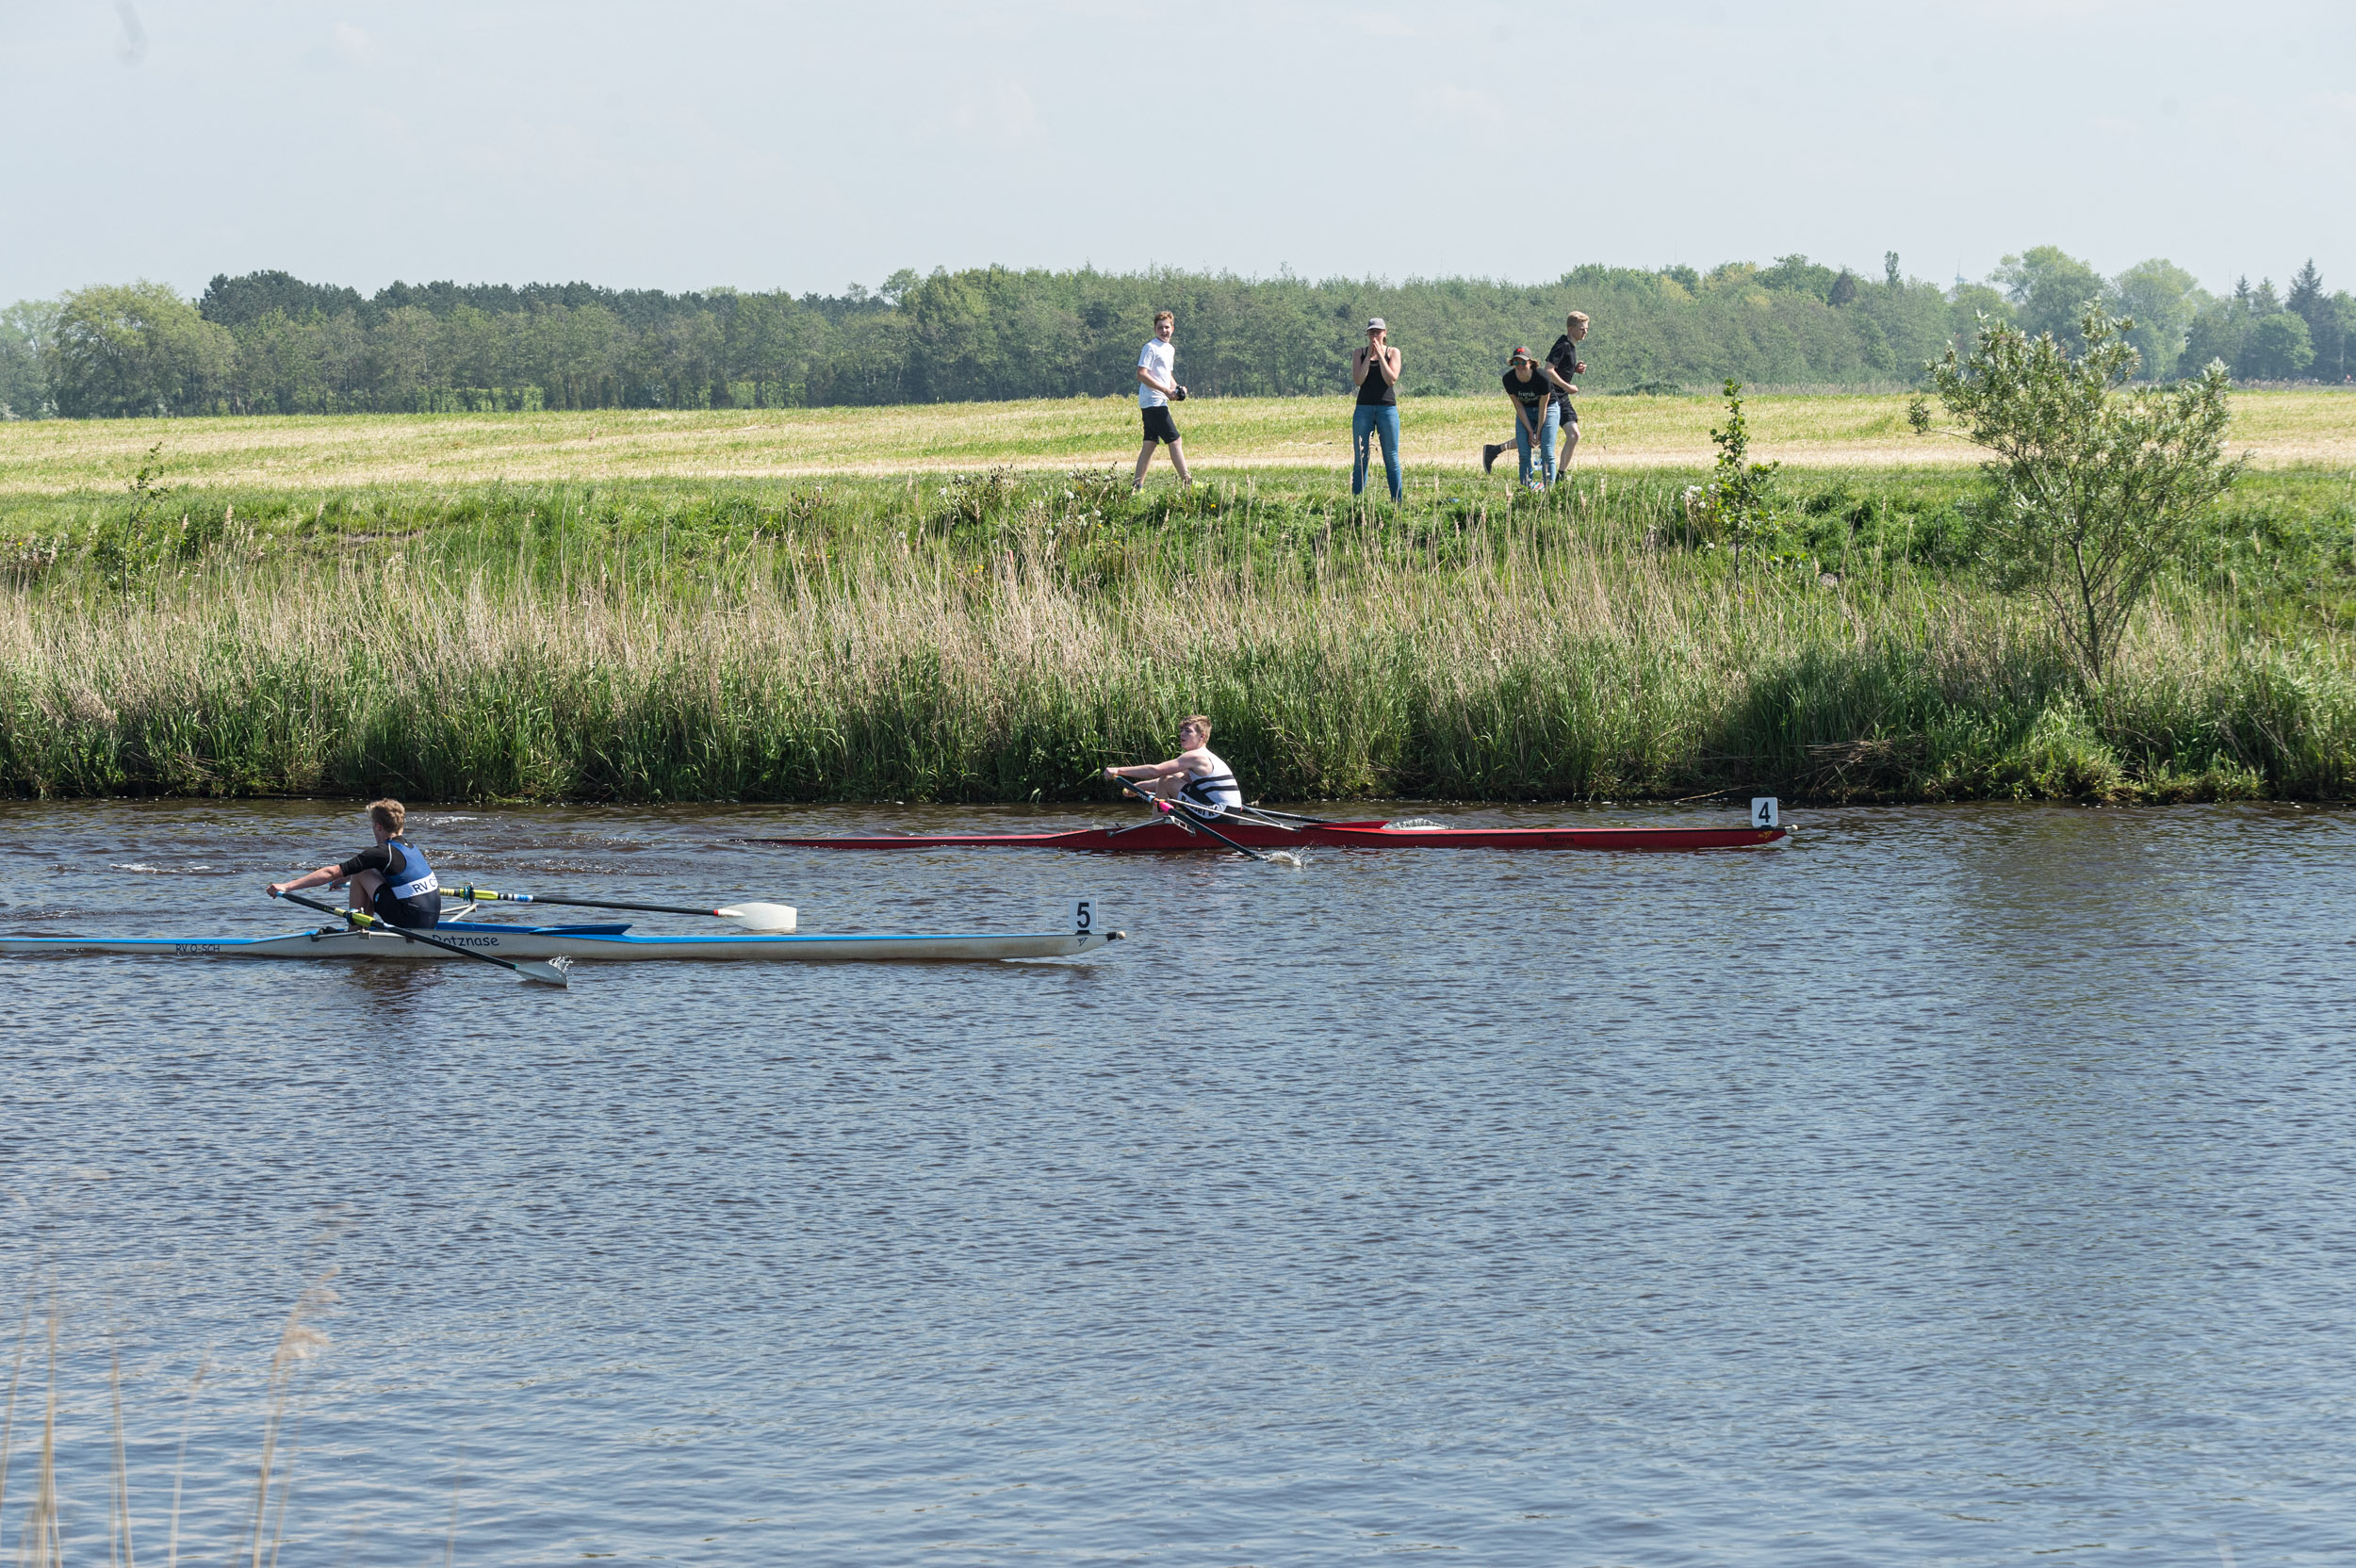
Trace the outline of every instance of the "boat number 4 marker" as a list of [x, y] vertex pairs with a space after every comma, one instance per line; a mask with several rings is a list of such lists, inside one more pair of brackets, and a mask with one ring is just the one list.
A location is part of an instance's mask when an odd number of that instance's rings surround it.
[[1756, 828], [1773, 828], [1779, 825], [1779, 803], [1777, 797], [1754, 797], [1750, 803], [1751, 825]]

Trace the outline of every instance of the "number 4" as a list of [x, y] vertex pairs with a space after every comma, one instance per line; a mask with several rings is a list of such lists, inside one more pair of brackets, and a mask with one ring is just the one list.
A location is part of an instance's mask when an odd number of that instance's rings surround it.
[[1754, 797], [1751, 802], [1751, 825], [1757, 828], [1772, 828], [1779, 825], [1779, 800], [1775, 797]]

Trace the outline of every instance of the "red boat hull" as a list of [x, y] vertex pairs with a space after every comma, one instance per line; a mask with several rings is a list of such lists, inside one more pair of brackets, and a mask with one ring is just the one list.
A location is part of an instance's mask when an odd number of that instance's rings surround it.
[[[1679, 851], [1777, 847], [1791, 840], [1787, 827], [1392, 828], [1381, 821], [1301, 825], [1296, 831], [1264, 825], [1220, 821], [1218, 830], [1238, 843], [1260, 850], [1311, 846], [1368, 849], [1455, 848], [1619, 851]], [[753, 838], [747, 842], [794, 847], [879, 850], [964, 847], [1014, 847], [1107, 852], [1224, 851], [1227, 847], [1207, 833], [1196, 834], [1170, 820], [1156, 820], [1121, 829], [1087, 829], [1030, 834], [979, 833]]]

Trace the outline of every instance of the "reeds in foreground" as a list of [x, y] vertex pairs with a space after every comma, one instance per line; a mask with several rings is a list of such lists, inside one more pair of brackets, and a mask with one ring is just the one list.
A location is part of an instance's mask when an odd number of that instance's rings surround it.
[[[294, 1479], [289, 1426], [301, 1424], [295, 1375], [328, 1344], [313, 1320], [335, 1299], [332, 1269], [302, 1293], [282, 1329], [270, 1366], [254, 1494], [228, 1561], [250, 1568], [276, 1562], [288, 1533]], [[31, 1501], [15, 1520], [13, 1546], [19, 1568], [63, 1568], [67, 1544], [59, 1476], [60, 1378], [65, 1311], [53, 1296], [45, 1319], [46, 1384]], [[119, 1346], [110, 1335], [107, 1346], [106, 1392], [110, 1421], [105, 1522], [106, 1560], [110, 1568], [137, 1568], [138, 1553], [123, 1373]], [[17, 1414], [29, 1353], [35, 1346], [34, 1316], [29, 1297], [15, 1348], [5, 1413], [0, 1416], [0, 1551], [8, 1546], [8, 1485], [14, 1466]], [[211, 1361], [209, 1351], [188, 1391], [172, 1490], [164, 1568], [176, 1568], [182, 1543], [181, 1520], [189, 1424]]]

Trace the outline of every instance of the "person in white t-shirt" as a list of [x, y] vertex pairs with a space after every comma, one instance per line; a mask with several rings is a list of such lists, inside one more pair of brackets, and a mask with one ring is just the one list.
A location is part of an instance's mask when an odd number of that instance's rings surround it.
[[1171, 400], [1185, 400], [1187, 391], [1174, 380], [1174, 313], [1165, 310], [1155, 313], [1155, 335], [1141, 349], [1137, 375], [1143, 427], [1143, 443], [1136, 466], [1132, 490], [1140, 488], [1157, 442], [1168, 445], [1170, 458], [1183, 482], [1190, 486], [1190, 474], [1183, 452], [1182, 438], [1168, 406]]

